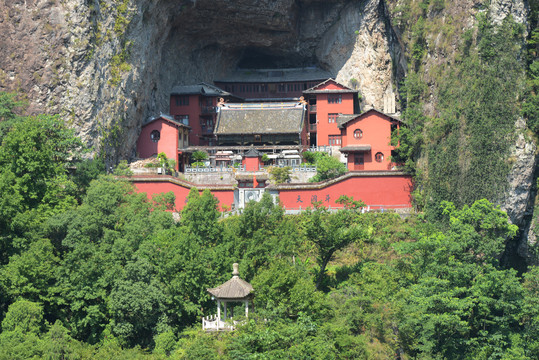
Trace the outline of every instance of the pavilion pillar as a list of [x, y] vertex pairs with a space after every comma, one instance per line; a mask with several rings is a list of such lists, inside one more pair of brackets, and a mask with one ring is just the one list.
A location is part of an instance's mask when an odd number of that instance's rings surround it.
[[224, 318], [225, 322], [227, 318], [227, 303], [228, 302], [224, 301]]
[[217, 325], [217, 329], [218, 331], [221, 319], [221, 306], [219, 298], [217, 301], [217, 308], [218, 306], [217, 312], [217, 316], [218, 320]]
[[247, 299], [245, 302], [245, 315], [247, 319], [248, 317], [248, 305], [249, 301]]

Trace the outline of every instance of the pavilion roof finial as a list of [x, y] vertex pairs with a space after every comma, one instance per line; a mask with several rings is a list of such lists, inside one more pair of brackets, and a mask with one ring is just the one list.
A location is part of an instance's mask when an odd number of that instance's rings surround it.
[[247, 300], [252, 298], [253, 294], [251, 294], [253, 290], [253, 286], [239, 277], [239, 267], [238, 263], [233, 263], [233, 274], [232, 278], [223, 284], [215, 288], [208, 288], [207, 290], [210, 294], [216, 298], [221, 300], [226, 299], [230, 300], [234, 299]]

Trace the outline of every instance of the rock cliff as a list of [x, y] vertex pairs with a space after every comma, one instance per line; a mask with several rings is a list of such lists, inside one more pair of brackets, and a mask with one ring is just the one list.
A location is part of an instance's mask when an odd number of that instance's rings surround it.
[[264, 62], [265, 67], [319, 65], [335, 73], [338, 80], [359, 88], [366, 103], [381, 107], [385, 92], [392, 92], [398, 78], [404, 76], [406, 61], [392, 28], [384, 2], [379, 0], [356, 1], [348, 0], [319, 1], [313, 0], [264, 0], [254, 1], [200, 0], [196, 1], [176, 0], [18, 0], [1, 4], [0, 47], [5, 56], [0, 59], [0, 90], [21, 90], [28, 95], [31, 112], [50, 112], [64, 114], [88, 144], [107, 152], [112, 160], [133, 156], [135, 142], [142, 123], [145, 119], [168, 109], [168, 93], [174, 85], [203, 81], [209, 82], [238, 66]]

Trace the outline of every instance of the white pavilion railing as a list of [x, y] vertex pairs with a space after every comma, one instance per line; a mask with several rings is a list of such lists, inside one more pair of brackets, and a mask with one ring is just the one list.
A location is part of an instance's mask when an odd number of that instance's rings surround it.
[[226, 322], [218, 318], [218, 316], [214, 314], [206, 317], [202, 317], [202, 322], [203, 330], [210, 331], [230, 331], [235, 330], [235, 326], [244, 322], [242, 321], [228, 320]]

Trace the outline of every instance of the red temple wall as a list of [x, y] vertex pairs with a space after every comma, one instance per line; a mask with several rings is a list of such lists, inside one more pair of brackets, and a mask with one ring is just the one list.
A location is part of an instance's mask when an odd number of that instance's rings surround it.
[[[173, 192], [176, 198], [175, 201], [175, 206], [176, 210], [181, 210], [185, 206], [187, 197], [191, 189], [174, 183], [163, 181], [156, 182], [138, 181], [135, 178], [133, 182], [139, 192], [145, 192], [150, 200], [154, 194]], [[234, 201], [234, 194], [233, 190], [211, 190], [212, 194], [219, 200], [219, 209], [222, 210], [222, 206], [225, 205], [230, 209]], [[202, 189], [198, 192], [202, 195]]]
[[[306, 208], [312, 206], [313, 201], [321, 201], [324, 206], [343, 207], [335, 202], [342, 194], [352, 197], [356, 200], [361, 200], [373, 209], [410, 208], [411, 204], [410, 194], [412, 189], [412, 180], [410, 176], [402, 175], [376, 175], [374, 176], [363, 176], [351, 177], [319, 189], [296, 188], [279, 190], [279, 197], [284, 207], [288, 209]], [[176, 197], [175, 205], [177, 210], [183, 209], [190, 189], [185, 186], [166, 181], [137, 181], [136, 176], [131, 179], [139, 192], [146, 192], [149, 199], [154, 194], [172, 191]], [[230, 209], [234, 201], [234, 190], [230, 189], [211, 190], [212, 194], [218, 198], [220, 211], [225, 204]], [[305, 186], [312, 186], [311, 183]]]
[[412, 188], [412, 181], [410, 176], [401, 175], [403, 176], [383, 176], [361, 177], [352, 177], [320, 189], [300, 189], [280, 190], [280, 200], [285, 208], [304, 208], [312, 206], [312, 202], [317, 201], [321, 201], [324, 206], [341, 207], [343, 206], [334, 202], [342, 195], [346, 195], [355, 199], [353, 200], [362, 200], [364, 203], [372, 208], [404, 208], [411, 207], [411, 200], [410, 195]]
[[263, 164], [260, 158], [256, 157], [244, 157], [242, 165], [244, 165], [246, 171], [258, 171], [259, 169]]
[[189, 97], [189, 105], [176, 105], [176, 97], [182, 97], [182, 95], [172, 95], [170, 98], [170, 113], [175, 119], [179, 116], [184, 115], [189, 115], [189, 124], [187, 124], [191, 127], [191, 131], [189, 134], [189, 143], [196, 146], [201, 145], [200, 140], [200, 134], [202, 134], [202, 131], [200, 123], [200, 115], [201, 111], [199, 101], [199, 95], [185, 95]]

